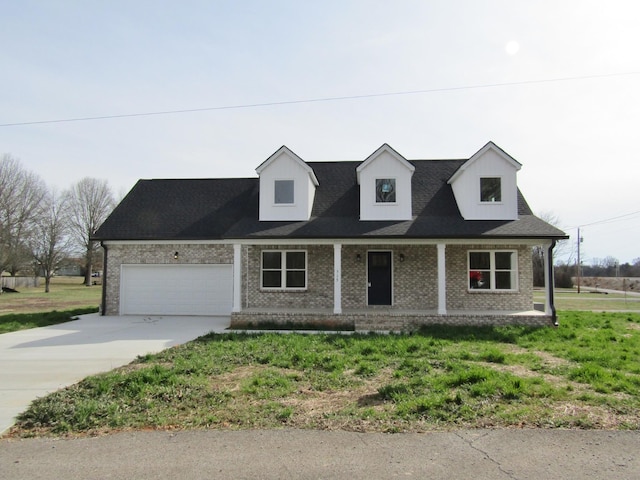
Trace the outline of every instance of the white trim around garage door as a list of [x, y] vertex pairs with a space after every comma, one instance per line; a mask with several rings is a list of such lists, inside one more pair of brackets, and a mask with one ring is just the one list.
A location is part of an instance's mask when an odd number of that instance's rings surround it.
[[229, 264], [181, 264], [177, 265], [161, 264], [123, 264], [121, 268], [120, 295], [120, 315], [230, 315], [233, 303], [233, 266]]

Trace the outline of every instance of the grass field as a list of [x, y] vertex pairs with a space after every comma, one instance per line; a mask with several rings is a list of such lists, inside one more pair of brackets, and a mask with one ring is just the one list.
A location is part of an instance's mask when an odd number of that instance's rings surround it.
[[92, 307], [79, 308], [57, 311], [33, 313], [5, 314], [0, 316], [0, 334], [33, 328], [49, 326], [70, 321], [75, 317], [79, 315], [96, 312], [98, 308]]
[[83, 283], [83, 278], [77, 277], [55, 277], [52, 281], [49, 294], [44, 292], [44, 285], [33, 288], [18, 288], [18, 293], [4, 293], [0, 295], [0, 334], [25, 329], [47, 326], [66, 322], [78, 315], [97, 311], [101, 298], [101, 286], [95, 286], [86, 287]]
[[[560, 324], [559, 328], [432, 328], [413, 335], [326, 335], [231, 334], [210, 336], [140, 359], [125, 367], [86, 379], [78, 384], [35, 401], [20, 418], [13, 432], [14, 436], [95, 434], [130, 429], [216, 428], [223, 429], [258, 428], [305, 428], [392, 432], [484, 427], [511, 427], [640, 429], [640, 313], [602, 313], [613, 310], [640, 310], [638, 299], [616, 294], [609, 295], [558, 291], [556, 295]], [[101, 292], [100, 286], [85, 287], [79, 278], [57, 278], [48, 294], [42, 288], [24, 289], [19, 293], [0, 295], [0, 333], [66, 321], [73, 315], [97, 310]], [[535, 292], [536, 300], [541, 300], [544, 292]]]
[[4, 293], [0, 295], [0, 315], [24, 313], [33, 313], [65, 310], [92, 307], [97, 308], [100, 303], [102, 289], [100, 285], [85, 286], [82, 277], [53, 277], [49, 293], [44, 293], [44, 281], [41, 279], [41, 286], [34, 288], [18, 288], [19, 293]]
[[20, 418], [13, 432], [15, 436], [96, 434], [129, 429], [217, 428], [222, 429], [267, 428], [300, 428], [395, 432], [461, 428], [511, 427], [636, 429], [640, 427], [640, 314], [562, 312], [559, 328], [502, 327], [498, 328], [432, 328], [415, 335], [319, 335], [237, 334], [211, 335], [155, 355], [149, 355], [115, 371], [85, 379], [78, 384], [35, 401]]
[[44, 292], [44, 286], [33, 288], [18, 288], [19, 293], [4, 293], [0, 295], [0, 334], [25, 329], [47, 326], [67, 322], [75, 316], [87, 313], [96, 312], [101, 299], [101, 286], [95, 286], [85, 287], [81, 277], [57, 277], [52, 280], [49, 294]]
[[[640, 296], [636, 295], [620, 293], [596, 293], [584, 291], [578, 294], [576, 289], [556, 289], [554, 293], [554, 302], [557, 309], [562, 310], [599, 311], [636, 311], [640, 312]], [[534, 293], [534, 301], [539, 302], [544, 302], [544, 291], [536, 290]]]

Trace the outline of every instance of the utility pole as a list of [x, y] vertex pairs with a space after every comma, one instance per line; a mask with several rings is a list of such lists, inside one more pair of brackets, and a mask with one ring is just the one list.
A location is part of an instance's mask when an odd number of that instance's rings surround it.
[[578, 226], [577, 231], [577, 291], [578, 295], [580, 293], [581, 281], [581, 265], [580, 248], [581, 242], [580, 229]]

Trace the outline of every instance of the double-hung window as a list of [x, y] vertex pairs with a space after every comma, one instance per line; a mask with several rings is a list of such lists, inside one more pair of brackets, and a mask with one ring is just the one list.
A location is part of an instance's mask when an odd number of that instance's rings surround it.
[[261, 276], [262, 288], [267, 289], [278, 289], [282, 290], [291, 289], [306, 289], [307, 279], [306, 250], [279, 250], [277, 251], [263, 251], [262, 254]]
[[484, 177], [480, 179], [480, 201], [484, 203], [493, 202], [502, 202], [501, 185], [501, 177]]
[[476, 290], [503, 291], [512, 291], [517, 289], [517, 252], [509, 250], [501, 251], [470, 251], [468, 255], [468, 267], [469, 289]]
[[382, 179], [375, 179], [376, 195], [376, 203], [396, 203], [396, 179], [392, 178], [386, 178]]
[[294, 180], [275, 180], [274, 185], [274, 204], [279, 205], [290, 205], [294, 204]]

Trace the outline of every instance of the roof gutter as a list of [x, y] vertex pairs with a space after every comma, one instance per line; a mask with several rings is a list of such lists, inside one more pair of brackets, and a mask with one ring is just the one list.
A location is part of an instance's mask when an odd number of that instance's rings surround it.
[[551, 313], [551, 318], [554, 326], [558, 327], [557, 314], [554, 302], [554, 290], [555, 284], [554, 275], [553, 254], [553, 250], [556, 245], [556, 240], [552, 239], [547, 251], [548, 259], [548, 273], [547, 277], [549, 282], [548, 289], [548, 296], [549, 306]]
[[107, 275], [108, 263], [107, 259], [108, 253], [108, 249], [103, 240], [99, 243], [103, 249], [104, 253], [103, 260], [103, 266], [102, 289], [102, 296], [100, 308], [100, 314], [105, 317], [106, 314], [106, 293]]

